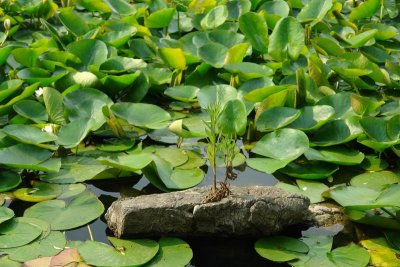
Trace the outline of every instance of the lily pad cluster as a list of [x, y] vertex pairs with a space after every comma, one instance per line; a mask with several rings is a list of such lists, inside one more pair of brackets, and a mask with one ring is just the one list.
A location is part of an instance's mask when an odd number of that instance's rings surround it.
[[[0, 203], [20, 200], [37, 203], [27, 209], [22, 218], [15, 218], [12, 209], [0, 206], [0, 237], [18, 244], [3, 242], [4, 250], [28, 246], [41, 246], [62, 240], [58, 232], [83, 226], [101, 216], [105, 207], [83, 184], [88, 181], [125, 177], [133, 179], [143, 176], [158, 190], [165, 192], [194, 187], [204, 179], [207, 154], [211, 167], [243, 165], [279, 177], [281, 188], [308, 196], [315, 203], [331, 199], [344, 207], [345, 212], [353, 221], [386, 229], [399, 229], [398, 217], [399, 207], [400, 106], [399, 93], [400, 88], [398, 3], [393, 0], [344, 1], [340, 0], [283, 1], [245, 0], [163, 0], [147, 1], [104, 0], [94, 1], [17, 0], [0, 2], [0, 109]], [[92, 241], [77, 245], [60, 244], [59, 258], [40, 259], [36, 265], [74, 261], [97, 266], [99, 259], [130, 265], [144, 264], [147, 257], [154, 264], [161, 254], [181, 261], [174, 265], [185, 265], [191, 257], [172, 257], [186, 244], [167, 245], [174, 240], [128, 242], [121, 245], [119, 240], [109, 238], [114, 247]], [[328, 239], [324, 252], [312, 252], [312, 241], [288, 245], [290, 252], [295, 247], [297, 266], [305, 266], [314, 253], [322, 260], [337, 265], [347, 252], [362, 250], [354, 245], [332, 250]], [[140, 258], [123, 250], [121, 246], [128, 250], [132, 247], [147, 247]], [[223, 140], [226, 147], [219, 147], [214, 151], [206, 144]], [[8, 263], [19, 253], [10, 251], [0, 261]], [[379, 241], [379, 245], [397, 251], [387, 234], [387, 243]], [[104, 251], [97, 258], [87, 254], [92, 250]], [[12, 238], [14, 227], [21, 230], [19, 238]], [[44, 234], [44, 224], [50, 224], [50, 233]], [[374, 246], [367, 242], [363, 246], [371, 252]], [[242, 140], [243, 148], [236, 147], [236, 139]], [[371, 262], [380, 261], [371, 256]]]

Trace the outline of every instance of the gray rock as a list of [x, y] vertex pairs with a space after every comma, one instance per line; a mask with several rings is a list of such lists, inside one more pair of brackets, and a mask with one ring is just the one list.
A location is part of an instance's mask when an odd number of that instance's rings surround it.
[[209, 192], [210, 188], [196, 188], [184, 191], [160, 194], [139, 196], [132, 198], [119, 199], [112, 204], [105, 215], [109, 227], [117, 237], [126, 236], [148, 236], [163, 235], [186, 236], [251, 236], [270, 235], [278, 232], [289, 226], [306, 222], [310, 218], [309, 199], [303, 196], [287, 192], [275, 187], [262, 186], [246, 187], [235, 187], [231, 187], [232, 194], [218, 202], [202, 204], [202, 200]]

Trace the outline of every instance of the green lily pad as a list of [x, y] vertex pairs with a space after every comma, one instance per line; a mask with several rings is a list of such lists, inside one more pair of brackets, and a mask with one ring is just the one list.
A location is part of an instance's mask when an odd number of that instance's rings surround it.
[[239, 27], [249, 41], [253, 48], [258, 51], [262, 53], [266, 53], [267, 52], [269, 40], [268, 39], [268, 29], [267, 25], [263, 16], [257, 13], [253, 12], [248, 12], [239, 17]]
[[95, 159], [86, 157], [69, 156], [61, 159], [61, 168], [59, 172], [55, 173], [48, 173], [42, 176], [40, 180], [50, 183], [59, 183], [63, 184], [68, 183], [74, 183], [81, 182], [92, 179], [94, 177], [98, 174], [107, 169], [108, 167], [99, 163]]
[[19, 247], [29, 243], [34, 240], [41, 235], [42, 231], [39, 227], [33, 224], [19, 220], [18, 218], [14, 218], [14, 219], [3, 222], [0, 226], [0, 249], [9, 248]]
[[206, 162], [206, 159], [199, 153], [193, 151], [187, 150], [185, 150], [186, 155], [188, 156], [188, 160], [183, 164], [182, 165], [175, 167], [178, 169], [187, 170], [192, 169], [203, 166]]
[[301, 113], [295, 121], [288, 126], [291, 128], [298, 129], [304, 131], [310, 131], [315, 130], [319, 128], [323, 125], [330, 121], [333, 117], [335, 113], [335, 109], [333, 107], [326, 105], [317, 105], [315, 106], [307, 106], [302, 108]]
[[177, 167], [184, 164], [188, 161], [188, 156], [186, 153], [186, 151], [174, 148], [166, 147], [168, 148], [162, 148], [156, 149], [155, 153], [157, 156], [170, 163], [172, 167]]
[[75, 120], [86, 118], [87, 119], [91, 119], [94, 121], [91, 125], [92, 130], [96, 130], [102, 126], [106, 121], [101, 109], [104, 105], [111, 106], [114, 102], [104, 93], [98, 90], [89, 88], [81, 89], [69, 93], [65, 96], [63, 101], [67, 111], [69, 120], [72, 122]]
[[233, 74], [238, 74], [240, 78], [244, 80], [248, 80], [265, 77], [270, 76], [273, 74], [273, 70], [266, 66], [257, 64], [250, 62], [239, 62], [241, 63], [226, 64], [224, 65], [224, 69]]
[[22, 143], [35, 145], [41, 147], [55, 150], [57, 147], [53, 145], [43, 144], [57, 140], [57, 136], [51, 133], [41, 130], [40, 128], [29, 125], [16, 124], [14, 125], [8, 125], [3, 128], [3, 132], [12, 138]]
[[148, 262], [156, 255], [159, 248], [158, 243], [152, 240], [145, 239], [131, 240], [124, 240], [111, 237], [107, 237], [114, 246], [114, 247], [95, 241], [87, 241], [78, 247], [79, 253], [86, 263], [96, 266], [108, 266], [112, 267], [129, 266], [137, 266], [142, 265]]
[[197, 94], [200, 89], [198, 87], [181, 85], [181, 86], [170, 87], [165, 90], [164, 94], [176, 100], [182, 101], [185, 102], [194, 102]]
[[152, 157], [150, 153], [140, 153], [136, 154], [122, 155], [115, 158], [110, 158], [100, 157], [96, 160], [105, 165], [106, 165], [123, 170], [131, 171], [135, 172], [140, 170], [147, 166], [147, 165], [151, 163], [152, 159]]
[[362, 211], [360, 210], [356, 210], [349, 208], [345, 208], [344, 210], [344, 214], [353, 221], [357, 223], [364, 224], [372, 226], [381, 227], [379, 228], [389, 229], [400, 230], [400, 224], [396, 219], [391, 216], [388, 216], [384, 213], [376, 209]]
[[118, 103], [111, 106], [111, 110], [113, 111], [115, 115], [126, 120], [128, 123], [138, 127], [142, 127], [151, 129], [155, 129], [160, 128], [161, 125], [171, 119], [171, 117], [168, 112], [157, 106], [156, 105], [140, 103]]
[[294, 129], [288, 129], [280, 129], [268, 134], [264, 135], [256, 144], [251, 151], [256, 154], [260, 155], [278, 160], [293, 160], [297, 158], [301, 155], [308, 149], [309, 145], [308, 136], [301, 131]]
[[299, 257], [299, 255], [305, 254], [309, 251], [309, 247], [303, 242], [293, 238], [282, 236], [275, 236], [273, 237], [263, 238], [258, 240], [255, 244], [255, 251], [263, 257], [270, 260], [280, 262], [284, 262], [289, 261], [295, 259]]
[[293, 122], [300, 116], [301, 112], [295, 109], [287, 107], [271, 107], [262, 112], [258, 118], [256, 124], [257, 130], [262, 132], [275, 130], [283, 127]]
[[135, 144], [134, 141], [133, 141], [129, 139], [113, 139], [111, 140], [107, 140], [107, 143], [96, 145], [96, 148], [101, 151], [108, 152], [122, 152], [130, 149], [133, 148], [134, 144]]
[[198, 93], [197, 96], [200, 106], [204, 109], [208, 109], [206, 108], [211, 107], [219, 104], [222, 108], [225, 104], [225, 103], [229, 101], [237, 98], [237, 90], [233, 87], [228, 85], [224, 85], [220, 84], [222, 85], [215, 85], [207, 86], [203, 87]]
[[76, 184], [63, 184], [59, 185], [61, 188], [62, 193], [56, 198], [61, 199], [67, 199], [75, 196], [78, 195], [84, 191], [85, 191], [86, 187], [84, 184], [78, 183]]
[[106, 61], [108, 52], [107, 47], [105, 43], [99, 40], [89, 39], [81, 40], [73, 42], [68, 45], [66, 50], [79, 58], [81, 62], [79, 63], [72, 64], [74, 67], [80, 70], [86, 70], [89, 65], [94, 65], [99, 66]]
[[97, 198], [97, 197], [88, 191], [86, 191], [75, 197], [72, 201], [68, 203], [62, 200], [50, 200], [38, 203], [25, 210], [24, 216], [41, 219], [50, 223], [53, 230], [63, 230], [72, 229], [86, 224], [99, 217], [104, 211], [104, 206]]
[[271, 158], [248, 158], [246, 161], [247, 165], [252, 168], [256, 170], [271, 174], [280, 169], [284, 167], [290, 162], [292, 161], [291, 159], [287, 160], [279, 160]]
[[8, 170], [0, 170], [0, 181], [1, 179], [0, 188], [0, 192], [5, 192], [10, 190], [18, 186], [21, 182], [22, 181], [20, 176], [18, 173]]
[[363, 161], [361, 162], [360, 167], [366, 170], [367, 171], [381, 171], [386, 169], [389, 165], [385, 159], [374, 154], [370, 155], [366, 155]]
[[51, 157], [52, 153], [50, 151], [26, 144], [19, 144], [6, 148], [0, 149], [0, 163], [6, 165], [10, 167], [24, 169], [43, 170], [41, 164]]
[[356, 165], [361, 163], [364, 159], [364, 154], [357, 150], [349, 149], [345, 147], [339, 146], [333, 146], [331, 147], [326, 147], [317, 149], [311, 148], [304, 153], [305, 157], [309, 160], [316, 160], [321, 161], [328, 162], [340, 165]]
[[357, 210], [366, 210], [375, 208], [388, 207], [396, 207], [400, 206], [400, 199], [396, 190], [399, 190], [400, 186], [399, 184], [395, 184], [387, 186], [382, 190], [378, 190], [366, 187], [346, 186], [339, 186], [329, 191], [329, 197], [336, 201], [342, 206]]
[[162, 237], [159, 241], [159, 250], [155, 257], [149, 262], [144, 266], [151, 267], [158, 267], [179, 266], [185, 266], [189, 263], [193, 256], [192, 250], [186, 242], [178, 238], [166, 237]]
[[13, 109], [20, 115], [33, 121], [37, 123], [42, 123], [48, 120], [48, 115], [45, 109], [42, 104], [36, 101], [30, 100], [23, 100], [18, 102], [13, 105]]
[[58, 138], [56, 143], [66, 148], [73, 148], [79, 145], [89, 133], [94, 128], [96, 124], [95, 120], [88, 118], [81, 118], [74, 120], [60, 129], [58, 133]]
[[176, 8], [167, 8], [153, 12], [146, 18], [144, 23], [146, 27], [151, 28], [160, 28], [167, 27], [170, 23], [176, 10], [174, 9]]
[[201, 59], [206, 63], [211, 65], [215, 68], [222, 68], [224, 65], [228, 52], [228, 48], [225, 46], [221, 44], [212, 42], [210, 42], [198, 48], [198, 54]]
[[[173, 189], [180, 189], [180, 190], [192, 187], [200, 183], [203, 179], [205, 174], [201, 169], [197, 168], [187, 170], [181, 169], [174, 169], [172, 165], [164, 159], [155, 155], [153, 157], [153, 163], [149, 166], [153, 171], [153, 175], [149, 175], [150, 182], [158, 182], [153, 178], [158, 178], [163, 184], [160, 188], [166, 187], [168, 190]], [[145, 168], [144, 172], [147, 178], [147, 173], [151, 174]]]
[[0, 224], [4, 222], [9, 220], [15, 216], [13, 215], [15, 215], [13, 210], [9, 209], [10, 208], [2, 207], [0, 205]]
[[244, 134], [246, 129], [247, 123], [247, 116], [245, 103], [241, 100], [237, 99], [233, 99], [226, 102], [225, 106], [219, 118], [218, 119], [217, 126], [221, 133], [227, 135], [227, 136], [231, 135], [233, 136], [238, 135], [240, 136]]
[[9, 258], [13, 260], [23, 262], [38, 258], [40, 257], [53, 256], [57, 254], [63, 250], [66, 243], [65, 237], [63, 233], [56, 231], [51, 231], [49, 235], [41, 239], [33, 241], [33, 242], [26, 245], [14, 248], [0, 249], [2, 253], [8, 254]]
[[311, 143], [320, 146], [330, 146], [339, 144], [346, 143], [356, 138], [361, 135], [363, 131], [359, 124], [358, 118], [352, 117], [344, 120], [335, 120], [328, 123], [323, 126], [316, 131]]
[[205, 14], [205, 15], [200, 22], [200, 24], [203, 30], [211, 30], [216, 28], [224, 23], [228, 17], [228, 10], [226, 6], [224, 5], [218, 5]]
[[33, 202], [39, 202], [56, 198], [58, 196], [61, 194], [61, 189], [59, 185], [57, 184], [51, 184], [40, 182], [33, 182], [31, 188], [20, 188], [14, 191], [13, 190], [13, 195], [17, 198], [24, 201]]
[[390, 171], [381, 171], [377, 172], [369, 172], [361, 174], [356, 176], [351, 179], [350, 184], [353, 186], [363, 187], [367, 187], [372, 189], [379, 190], [383, 189], [386, 185], [398, 183], [400, 182], [400, 176], [397, 174]]
[[20, 262], [17, 262], [9, 259], [8, 256], [5, 256], [0, 258], [0, 266], [7, 267], [19, 267], [21, 266]]
[[281, 172], [285, 174], [296, 178], [307, 179], [322, 179], [326, 178], [330, 176], [339, 169], [337, 166], [327, 163], [315, 161], [300, 161], [298, 162], [292, 162], [283, 168], [279, 170]]
[[297, 185], [285, 184], [287, 183], [280, 182], [277, 184], [275, 186], [289, 192], [296, 193], [302, 195], [303, 195], [309, 198], [311, 203], [318, 203], [324, 201], [325, 199], [322, 195], [322, 193], [328, 190], [328, 186], [320, 182], [315, 181], [301, 180], [296, 180]]
[[355, 243], [350, 243], [349, 245], [337, 248], [328, 253], [328, 256], [332, 262], [338, 266], [367, 266], [370, 260], [370, 257], [366, 249], [363, 248], [354, 244]]

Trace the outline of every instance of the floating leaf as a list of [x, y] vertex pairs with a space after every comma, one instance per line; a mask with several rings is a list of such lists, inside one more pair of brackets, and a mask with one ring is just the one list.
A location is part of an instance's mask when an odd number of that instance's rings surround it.
[[365, 187], [372, 188], [370, 189], [380, 190], [384, 188], [388, 185], [398, 183], [400, 182], [400, 176], [390, 171], [381, 171], [379, 172], [369, 172], [361, 174], [356, 176], [351, 179], [350, 183], [352, 186]]
[[64, 234], [60, 232], [56, 231], [52, 231], [49, 235], [43, 238], [23, 246], [15, 248], [1, 249], [2, 252], [9, 255], [9, 258], [13, 260], [22, 262], [32, 260], [40, 257], [53, 256], [57, 254], [64, 249], [65, 243], [66, 245], [66, 240]]
[[57, 196], [61, 194], [61, 189], [59, 185], [55, 184], [49, 184], [41, 182], [33, 182], [31, 188], [20, 188], [14, 191], [13, 190], [13, 195], [18, 199], [25, 201], [32, 202], [39, 202], [56, 198]]
[[252, 168], [256, 170], [271, 174], [280, 169], [284, 167], [290, 162], [291, 162], [291, 159], [287, 160], [280, 160], [269, 158], [248, 158], [246, 161], [247, 165]]
[[357, 150], [348, 149], [348, 148], [340, 146], [331, 146], [333, 147], [328, 147], [316, 149], [311, 148], [304, 153], [305, 157], [309, 160], [315, 160], [328, 162], [340, 165], [356, 165], [361, 163], [364, 159], [364, 154]]
[[51, 183], [75, 183], [90, 180], [98, 174], [107, 169], [107, 166], [101, 164], [92, 158], [86, 157], [79, 157], [69, 156], [61, 159], [61, 163], [62, 162], [60, 171], [56, 173], [48, 173], [41, 177], [41, 180]]
[[285, 174], [296, 178], [307, 179], [322, 179], [326, 178], [330, 176], [339, 169], [337, 166], [331, 164], [315, 161], [315, 162], [312, 161], [308, 162], [294, 162], [290, 163], [279, 171]]
[[111, 106], [111, 110], [113, 111], [115, 115], [124, 119], [129, 123], [135, 126], [139, 127], [143, 127], [153, 129], [162, 128], [161, 125], [167, 121], [171, 119], [169, 113], [164, 110], [156, 105], [140, 103], [118, 103]]
[[[68, 203], [62, 200], [50, 200], [38, 203], [25, 210], [24, 216], [41, 219], [50, 223], [53, 230], [65, 230], [75, 228], [86, 224], [99, 217], [104, 211], [104, 206], [97, 198], [97, 197], [88, 191], [85, 191], [73, 199], [72, 201]], [[78, 221], [76, 216], [80, 219]]]
[[353, 9], [352, 10], [349, 16], [350, 20], [356, 20], [371, 17], [377, 12], [381, 4], [381, 0], [366, 0], [358, 6]]
[[328, 188], [324, 183], [323, 183], [315, 181], [301, 180], [296, 180], [297, 185], [293, 185], [280, 182], [277, 184], [275, 186], [284, 190], [290, 192], [303, 195], [309, 198], [311, 203], [316, 203], [324, 201], [325, 199], [322, 195], [322, 193], [329, 189]]
[[8, 208], [4, 207], [1, 207], [0, 205], [0, 224], [4, 222], [9, 220], [14, 217], [14, 211]]
[[279, 262], [283, 262], [292, 260], [298, 258], [299, 255], [307, 253], [309, 250], [308, 246], [304, 243], [296, 239], [288, 237], [282, 236], [275, 236], [273, 237], [263, 238], [258, 240], [255, 244], [255, 251], [263, 257], [270, 260]]
[[283, 127], [289, 124], [294, 121], [300, 116], [301, 112], [295, 109], [286, 107], [272, 107], [267, 109], [261, 113], [256, 122], [257, 130], [262, 132], [275, 130]]
[[87, 241], [78, 247], [79, 253], [86, 263], [96, 266], [108, 266], [112, 267], [127, 266], [137, 266], [142, 265], [148, 262], [156, 255], [159, 248], [158, 243], [152, 240], [145, 239], [129, 240], [118, 239], [113, 237], [108, 237], [109, 241], [116, 247], [112, 247], [103, 243], [92, 241]]
[[248, 40], [254, 49], [255, 49], [262, 53], [266, 53], [267, 52], [269, 40], [268, 39], [268, 28], [266, 23], [263, 17], [259, 14], [252, 12], [248, 12], [244, 14], [239, 18], [239, 25], [240, 29], [245, 35]]
[[305, 131], [310, 131], [315, 130], [319, 128], [323, 125], [330, 121], [333, 117], [335, 113], [335, 109], [333, 107], [326, 105], [317, 105], [313, 106], [306, 106], [302, 108], [300, 114], [293, 123], [291, 123], [289, 127]]
[[9, 220], [0, 224], [0, 249], [19, 247], [24, 245], [32, 241], [41, 235], [42, 231], [39, 227], [33, 224], [26, 222], [22, 221], [16, 217], [15, 219]]
[[228, 10], [226, 6], [227, 5], [218, 5], [212, 9], [204, 16], [200, 22], [201, 27], [205, 30], [209, 30], [217, 28], [219, 26], [224, 23], [228, 16]]
[[267, 157], [269, 157], [278, 160], [293, 160], [297, 158], [305, 152], [308, 148], [309, 144], [308, 137], [302, 132], [298, 130], [284, 128], [286, 129], [280, 129], [268, 134], [264, 135], [257, 143], [251, 151], [254, 153]]
[[159, 250], [155, 257], [148, 263], [144, 266], [158, 267], [177, 266], [185, 266], [189, 263], [193, 256], [192, 250], [186, 242], [182, 240], [177, 238], [167, 237], [162, 237], [159, 241]]
[[167, 27], [170, 23], [176, 10], [174, 9], [176, 8], [164, 8], [166, 9], [158, 10], [150, 14], [145, 20], [145, 26], [149, 28], [160, 28]]
[[150, 153], [140, 153], [138, 154], [123, 155], [115, 158], [107, 158], [101, 157], [97, 159], [100, 163], [116, 168], [123, 170], [132, 171], [138, 171], [142, 169], [152, 162], [152, 158]]
[[48, 120], [48, 115], [43, 105], [36, 101], [30, 100], [22, 100], [13, 105], [13, 109], [20, 115], [33, 121], [37, 123], [42, 123]]
[[274, 29], [270, 37], [268, 49], [268, 54], [275, 60], [282, 61], [288, 57], [295, 61], [299, 56], [304, 46], [305, 37], [304, 30], [299, 22], [295, 18], [291, 17], [286, 17], [279, 20]]
[[10, 190], [18, 186], [21, 182], [22, 181], [20, 176], [18, 173], [8, 170], [0, 170], [0, 181], [1, 179], [0, 188], [0, 192], [5, 192]]

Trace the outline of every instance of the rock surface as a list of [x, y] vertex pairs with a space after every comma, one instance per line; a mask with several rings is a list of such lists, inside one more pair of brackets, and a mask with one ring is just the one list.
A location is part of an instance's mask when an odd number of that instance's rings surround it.
[[232, 194], [218, 202], [202, 204], [202, 200], [209, 192], [210, 188], [196, 188], [183, 191], [121, 199], [114, 202], [108, 210], [105, 216], [109, 227], [117, 237], [126, 236], [148, 236], [163, 235], [186, 236], [251, 236], [270, 235], [278, 232], [292, 225], [304, 223], [310, 219], [309, 199], [303, 196], [287, 192], [275, 187], [262, 186], [244, 187], [235, 187], [231, 187]]

